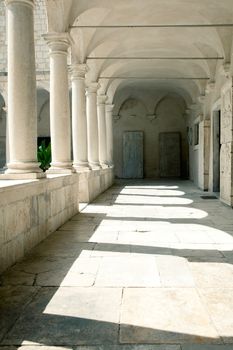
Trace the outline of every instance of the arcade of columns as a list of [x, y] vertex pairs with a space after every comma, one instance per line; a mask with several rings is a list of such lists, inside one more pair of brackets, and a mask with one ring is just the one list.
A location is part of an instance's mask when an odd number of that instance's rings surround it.
[[[67, 62], [68, 50], [71, 46], [71, 41], [68, 33], [48, 33], [44, 37], [49, 47], [50, 57], [50, 123], [52, 154], [52, 161], [49, 173], [67, 174], [77, 171], [77, 172], [112, 167], [113, 163], [112, 105], [107, 103], [107, 95], [96, 95], [99, 87], [98, 81], [85, 85], [85, 78], [88, 68], [85, 64], [74, 64], [71, 68], [72, 94], [72, 125], [70, 125], [69, 90], [68, 67]], [[8, 124], [9, 146], [9, 160], [5, 174], [1, 175], [1, 178], [21, 179], [26, 178], [40, 178], [44, 176], [37, 160], [37, 129], [36, 96], [35, 46], [34, 41], [34, 0], [5, 0], [7, 11], [8, 55]], [[73, 163], [71, 159], [71, 129], [72, 135]]]

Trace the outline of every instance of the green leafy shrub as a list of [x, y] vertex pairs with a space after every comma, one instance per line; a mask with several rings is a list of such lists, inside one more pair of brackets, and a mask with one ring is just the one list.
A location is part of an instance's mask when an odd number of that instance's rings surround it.
[[38, 157], [38, 161], [40, 164], [41, 162], [40, 167], [44, 172], [49, 169], [51, 161], [51, 142], [47, 147], [44, 139], [41, 144], [38, 148], [37, 157]]

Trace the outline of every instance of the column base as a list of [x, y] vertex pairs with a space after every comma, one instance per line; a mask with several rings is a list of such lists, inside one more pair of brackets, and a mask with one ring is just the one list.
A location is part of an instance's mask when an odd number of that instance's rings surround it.
[[91, 170], [100, 170], [101, 167], [99, 163], [95, 162], [89, 162], [89, 166]]
[[107, 164], [109, 168], [114, 168], [114, 164], [110, 162], [107, 163]]
[[87, 172], [91, 170], [91, 168], [89, 166], [88, 162], [79, 162], [77, 163], [73, 163], [73, 169], [77, 172]]
[[56, 162], [56, 161], [51, 163], [51, 167], [45, 172], [48, 174], [71, 174], [75, 172], [70, 161], [62, 162]]
[[109, 168], [108, 164], [104, 163], [100, 163], [100, 165], [102, 169], [106, 169]]
[[75, 172], [76, 171], [72, 168], [68, 169], [64, 168], [54, 168], [53, 167], [49, 168], [46, 172], [46, 174], [71, 174]]
[[0, 174], [0, 180], [26, 180], [41, 179], [46, 177], [46, 174], [44, 172], [36, 173], [5, 173], [7, 172]]
[[42, 169], [39, 167], [40, 163], [32, 161], [13, 161], [11, 162], [6, 164], [5, 168], [6, 166], [5, 174], [38, 174], [43, 173]]
[[78, 173], [89, 172], [91, 171], [91, 168], [89, 166], [85, 167], [81, 166], [74, 166], [73, 169], [74, 167], [74, 171]]

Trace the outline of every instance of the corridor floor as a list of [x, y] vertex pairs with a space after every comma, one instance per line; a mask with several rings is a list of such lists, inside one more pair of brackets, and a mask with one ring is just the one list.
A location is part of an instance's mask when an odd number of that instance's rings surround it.
[[2, 276], [0, 290], [0, 346], [5, 350], [12, 350], [21, 346], [26, 350], [43, 349], [53, 346], [66, 349], [101, 350], [116, 349], [129, 350], [228, 350], [233, 349], [233, 221], [232, 209], [220, 203], [218, 199], [202, 199], [207, 194], [194, 187], [190, 181], [170, 182], [131, 181], [119, 182], [59, 229], [47, 239], [30, 252], [25, 259], [17, 263]]

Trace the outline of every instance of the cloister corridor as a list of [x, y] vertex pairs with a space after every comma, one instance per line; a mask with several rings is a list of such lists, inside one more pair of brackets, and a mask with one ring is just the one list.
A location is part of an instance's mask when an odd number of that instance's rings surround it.
[[0, 292], [0, 309], [1, 317], [0, 330], [1, 348], [5, 350], [22, 347], [27, 350], [47, 349], [54, 345], [64, 349], [100, 349], [197, 350], [222, 349], [229, 350], [233, 348], [233, 222], [232, 209], [224, 205], [217, 199], [202, 199], [207, 194], [199, 190], [189, 181], [166, 182], [158, 181], [130, 181], [118, 182], [89, 205], [83, 206], [82, 211], [36, 247], [22, 260], [2, 274]]

